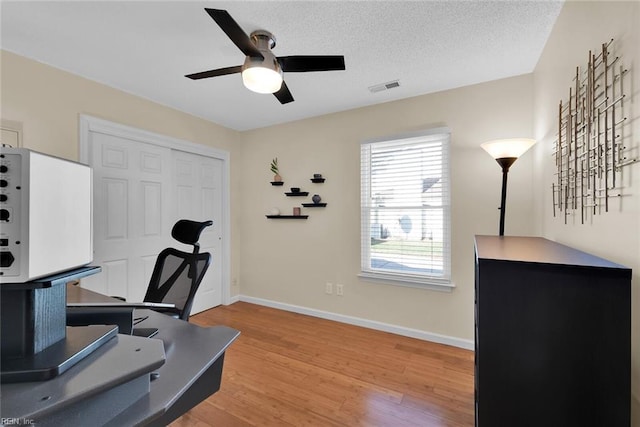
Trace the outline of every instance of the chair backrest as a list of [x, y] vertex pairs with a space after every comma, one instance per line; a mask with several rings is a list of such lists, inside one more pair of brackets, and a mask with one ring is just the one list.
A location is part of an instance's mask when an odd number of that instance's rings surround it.
[[172, 229], [172, 236], [182, 243], [194, 245], [193, 253], [189, 253], [173, 248], [166, 248], [158, 255], [144, 301], [149, 302], [163, 302], [175, 304], [179, 318], [188, 322], [196, 292], [211, 262], [211, 254], [206, 252], [199, 253], [199, 247], [198, 240], [202, 230], [208, 226], [212, 225], [212, 221], [198, 222], [187, 220], [179, 220]]

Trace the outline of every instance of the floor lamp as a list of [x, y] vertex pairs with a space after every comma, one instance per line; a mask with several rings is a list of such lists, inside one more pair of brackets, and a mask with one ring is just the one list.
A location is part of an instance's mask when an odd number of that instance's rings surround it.
[[502, 168], [502, 186], [500, 212], [499, 235], [504, 237], [505, 210], [506, 206], [507, 176], [510, 166], [536, 142], [534, 139], [515, 138], [513, 139], [507, 139], [495, 140], [484, 143], [480, 146], [493, 157]]

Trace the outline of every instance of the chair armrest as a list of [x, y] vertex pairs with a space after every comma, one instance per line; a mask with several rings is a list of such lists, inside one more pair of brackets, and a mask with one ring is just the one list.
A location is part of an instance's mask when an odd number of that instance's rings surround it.
[[155, 307], [150, 307], [149, 309], [162, 314], [168, 315], [175, 318], [179, 318], [181, 313], [180, 309], [175, 308]]

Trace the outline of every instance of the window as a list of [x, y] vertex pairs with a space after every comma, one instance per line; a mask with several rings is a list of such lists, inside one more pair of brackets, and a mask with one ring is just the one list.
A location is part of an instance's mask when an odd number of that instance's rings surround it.
[[449, 159], [450, 131], [446, 128], [440, 128], [398, 138], [364, 142], [361, 146], [361, 211], [362, 277], [441, 289], [453, 287], [450, 278], [450, 194]]

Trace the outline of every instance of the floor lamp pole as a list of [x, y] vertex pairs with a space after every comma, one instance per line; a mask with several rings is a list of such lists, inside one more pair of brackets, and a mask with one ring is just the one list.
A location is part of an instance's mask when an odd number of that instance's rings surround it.
[[504, 158], [495, 159], [502, 168], [502, 187], [501, 196], [500, 213], [499, 232], [499, 236], [504, 236], [505, 213], [506, 209], [507, 180], [509, 168], [514, 163], [517, 158], [512, 157], [508, 157]]
[[500, 209], [499, 236], [504, 236], [505, 215], [506, 203], [507, 184], [508, 168], [503, 168], [501, 200]]

